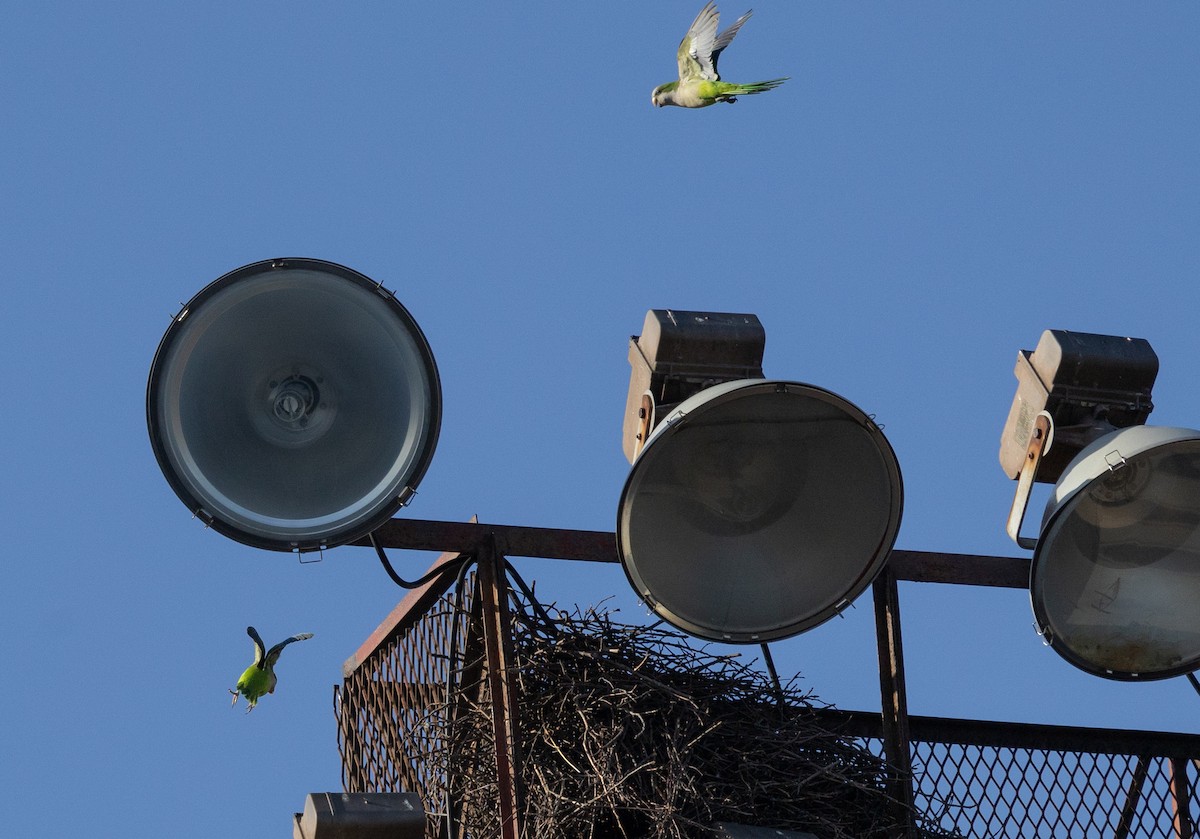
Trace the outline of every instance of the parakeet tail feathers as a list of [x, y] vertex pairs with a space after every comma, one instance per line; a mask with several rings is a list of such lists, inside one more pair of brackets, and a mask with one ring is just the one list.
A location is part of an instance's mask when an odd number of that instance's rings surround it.
[[791, 77], [782, 78], [746, 84], [729, 84], [729, 89], [723, 93], [732, 96], [756, 94], [773, 89], [777, 87]]

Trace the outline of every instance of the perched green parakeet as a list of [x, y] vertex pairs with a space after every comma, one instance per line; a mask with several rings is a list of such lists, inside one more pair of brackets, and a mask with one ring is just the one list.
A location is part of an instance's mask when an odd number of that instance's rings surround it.
[[247, 713], [253, 710], [258, 700], [268, 693], [273, 693], [277, 683], [274, 667], [282, 651], [288, 644], [312, 638], [313, 633], [305, 633], [294, 635], [266, 650], [261, 638], [253, 626], [248, 626], [246, 631], [254, 643], [255, 655], [254, 663], [243, 672], [237, 683], [236, 688], [229, 691], [233, 696], [232, 704], [236, 705], [239, 695], [245, 697], [248, 705]]
[[736, 84], [722, 81], [717, 71], [717, 64], [720, 53], [726, 48], [753, 12], [749, 11], [718, 35], [719, 15], [714, 2], [708, 2], [696, 17], [680, 45], [677, 54], [679, 79], [656, 87], [652, 93], [652, 104], [657, 107], [669, 105], [691, 108], [701, 108], [720, 102], [735, 102], [737, 96], [760, 93], [777, 87], [790, 77], [746, 84]]

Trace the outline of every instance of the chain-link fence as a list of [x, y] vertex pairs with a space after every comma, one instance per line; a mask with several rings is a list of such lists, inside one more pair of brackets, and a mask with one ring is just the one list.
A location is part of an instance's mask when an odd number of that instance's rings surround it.
[[[1139, 839], [1158, 836], [1191, 839], [1200, 811], [1195, 788], [1200, 761], [1200, 736], [912, 717], [909, 722], [914, 800], [926, 835], [973, 837]], [[478, 587], [450, 572], [410, 595], [346, 665], [344, 682], [334, 694], [344, 784], [347, 791], [411, 791], [420, 794], [429, 815], [429, 838], [443, 837], [477, 788], [497, 785], [495, 763], [479, 759], [477, 777], [448, 777], [443, 767], [450, 716], [466, 696], [477, 702], [489, 694]], [[882, 722], [876, 713], [822, 710], [827, 725], [883, 757]]]
[[[463, 672], [470, 618], [473, 611], [473, 586], [461, 585], [451, 594], [442, 594], [454, 582], [450, 574], [405, 598], [377, 633], [376, 644], [359, 660], [346, 662], [343, 684], [334, 691], [344, 789], [349, 792], [411, 791], [419, 794], [430, 817], [431, 837], [440, 835], [436, 832], [451, 804], [449, 784], [440, 763], [429, 758], [438, 754], [449, 726], [446, 711], [449, 696], [463, 680], [455, 677]], [[478, 659], [481, 650], [472, 649], [469, 654]]]
[[[913, 717], [909, 718], [915, 801], [929, 826], [948, 835], [994, 839], [1065, 838], [1128, 839], [1193, 836], [1200, 808], [1195, 796], [1200, 740], [1196, 735]], [[877, 753], [883, 755], [879, 717], [859, 712], [826, 711], [830, 717], [841, 717], [845, 732], [852, 732]]]

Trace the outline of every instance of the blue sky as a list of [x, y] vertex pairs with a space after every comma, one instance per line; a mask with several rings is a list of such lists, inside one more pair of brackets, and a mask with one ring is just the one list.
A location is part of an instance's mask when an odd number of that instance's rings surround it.
[[[341, 788], [331, 697], [343, 661], [401, 597], [367, 550], [341, 547], [314, 566], [231, 542], [195, 524], [159, 472], [145, 434], [144, 387], [154, 348], [180, 303], [227, 270], [268, 257], [309, 256], [344, 263], [390, 286], [424, 329], [439, 363], [445, 399], [441, 444], [410, 513], [413, 517], [611, 530], [628, 466], [619, 447], [629, 339], [653, 307], [758, 313], [767, 330], [765, 372], [838, 391], [883, 422], [904, 473], [906, 496], [899, 548], [1016, 555], [1002, 528], [1013, 488], [997, 464], [998, 439], [1014, 389], [1014, 358], [1050, 327], [1148, 338], [1161, 358], [1152, 423], [1200, 425], [1195, 375], [1200, 264], [1200, 7], [1192, 3], [763, 3], [721, 60], [728, 80], [792, 77], [780, 90], [699, 111], [651, 108], [650, 89], [674, 76], [674, 50], [701, 1], [684, 2], [583, 4], [39, 3], [9, 9], [0, 39], [0, 246], [7, 283], [0, 313], [0, 367], [4, 383], [5, 575], [0, 591], [0, 660], [9, 685], [0, 695], [0, 786], [9, 792], [7, 835], [285, 835], [307, 792]], [[912, 713], [1200, 732], [1200, 699], [1183, 680], [1127, 685], [1085, 676], [1039, 642], [1024, 593], [902, 583], [901, 592]], [[775, 647], [778, 667], [839, 708], [879, 707], [869, 596], [845, 617]], [[607, 595], [630, 621], [644, 618], [619, 569], [527, 559], [516, 564], [547, 599], [590, 604]], [[250, 717], [229, 709], [227, 691], [250, 658], [247, 622], [273, 641], [300, 630], [317, 636], [284, 655], [278, 689]], [[423, 570], [432, 556], [399, 554], [401, 573]]]

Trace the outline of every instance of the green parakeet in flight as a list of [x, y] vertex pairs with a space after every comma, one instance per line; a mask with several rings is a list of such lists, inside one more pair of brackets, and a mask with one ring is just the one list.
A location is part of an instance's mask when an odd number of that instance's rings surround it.
[[239, 695], [245, 697], [248, 705], [247, 713], [253, 710], [258, 700], [268, 693], [273, 693], [277, 683], [274, 667], [282, 651], [288, 644], [312, 638], [313, 633], [304, 633], [291, 636], [267, 650], [254, 627], [248, 626], [246, 632], [254, 642], [255, 660], [242, 674], [237, 683], [236, 688], [229, 691], [233, 696], [232, 704], [236, 705]]
[[736, 84], [722, 81], [717, 71], [718, 56], [731, 42], [741, 27], [751, 17], [751, 10], [739, 18], [731, 26], [718, 34], [719, 15], [714, 2], [708, 2], [696, 17], [680, 45], [677, 54], [679, 79], [658, 86], [652, 93], [652, 104], [657, 107], [669, 105], [691, 108], [701, 108], [720, 102], [735, 102], [737, 96], [761, 93], [779, 86], [790, 77], [746, 84]]

